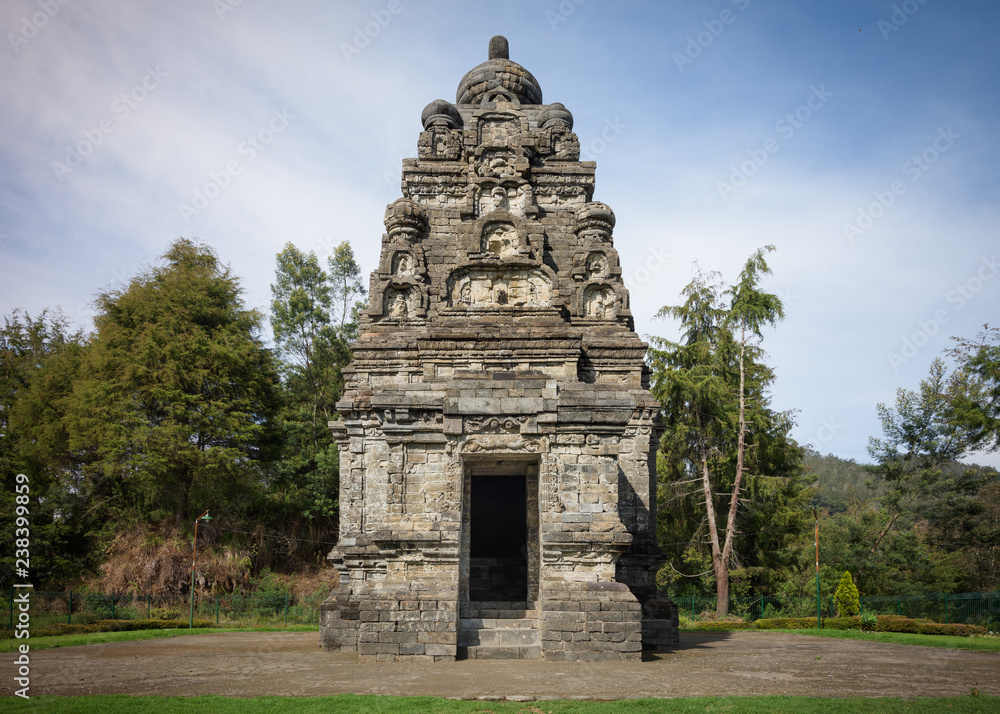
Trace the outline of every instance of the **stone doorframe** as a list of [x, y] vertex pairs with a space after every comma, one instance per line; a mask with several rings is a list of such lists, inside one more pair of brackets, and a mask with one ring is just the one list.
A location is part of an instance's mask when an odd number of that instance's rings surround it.
[[539, 504], [539, 474], [540, 454], [535, 454], [492, 452], [488, 454], [463, 454], [462, 513], [462, 522], [459, 573], [459, 590], [460, 606], [470, 602], [471, 500], [472, 476], [494, 474], [523, 475], [525, 479], [527, 530], [526, 538], [527, 552], [527, 599], [530, 604], [538, 600], [540, 579]]

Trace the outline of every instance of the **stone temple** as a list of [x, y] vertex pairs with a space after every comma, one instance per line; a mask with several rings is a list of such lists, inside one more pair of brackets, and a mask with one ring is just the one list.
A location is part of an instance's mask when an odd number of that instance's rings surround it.
[[546, 104], [533, 74], [508, 59], [508, 40], [494, 36], [487, 60], [461, 78], [455, 103], [436, 99], [422, 111], [416, 158], [402, 162], [402, 197], [387, 207], [379, 267], [371, 275], [369, 308], [363, 317], [333, 431], [340, 449], [340, 539], [329, 555], [341, 579], [322, 607], [320, 637], [323, 648], [354, 651], [370, 659], [541, 658], [552, 660], [640, 660], [642, 649], [667, 650], [676, 643], [676, 607], [656, 591], [655, 574], [663, 559], [656, 541], [655, 468], [658, 405], [649, 392], [645, 345], [635, 332], [612, 234], [616, 218], [607, 204], [593, 201], [596, 163], [581, 160], [571, 113], [560, 103]]

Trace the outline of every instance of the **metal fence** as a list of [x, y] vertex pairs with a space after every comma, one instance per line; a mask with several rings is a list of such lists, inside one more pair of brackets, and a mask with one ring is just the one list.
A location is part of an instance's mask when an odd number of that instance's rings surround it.
[[[17, 590], [4, 591], [0, 609], [0, 630], [13, 630], [21, 612], [23, 593], [29, 592], [27, 610], [31, 631], [57, 624], [90, 624], [98, 620], [143, 620], [147, 619], [176, 620], [185, 628], [190, 623], [191, 599], [177, 596], [164, 597], [145, 595], [109, 595], [68, 591], [64, 592]], [[318, 625], [321, 594], [300, 599], [283, 592], [257, 593], [195, 596], [193, 619], [224, 627], [275, 626], [302, 624]]]
[[[112, 596], [94, 593], [30, 591], [28, 611], [32, 631], [59, 623], [86, 624], [108, 619], [129, 620], [149, 619], [178, 620], [180, 626], [188, 626], [191, 603], [188, 598], [141, 595]], [[319, 625], [319, 609], [324, 593], [318, 593], [306, 598], [296, 598], [284, 592], [245, 593], [195, 596], [194, 619], [224, 627], [275, 626], [298, 624]], [[933, 594], [914, 596], [874, 596], [861, 598], [862, 611], [880, 615], [893, 614], [945, 623], [961, 623], [982, 625], [994, 630], [1000, 629], [1000, 592], [983, 593]], [[731, 597], [729, 611], [746, 621], [777, 617], [815, 617], [817, 605], [816, 597], [788, 597], [754, 596], [750, 597]], [[681, 615], [696, 620], [712, 617], [716, 610], [716, 596], [673, 596]], [[0, 607], [0, 630], [13, 630], [21, 611], [21, 604], [14, 601], [26, 591], [12, 589], [4, 593]], [[836, 605], [831, 597], [819, 600], [823, 618], [836, 616]]]
[[[1000, 622], [1000, 592], [947, 594], [941, 593], [911, 596], [879, 596], [861, 597], [861, 611], [878, 615], [900, 615], [912, 618], [923, 618], [942, 623], [976, 624], [996, 629]], [[747, 621], [764, 618], [787, 617], [816, 617], [818, 600], [814, 597], [788, 597], [754, 596], [750, 597], [729, 597], [729, 612]], [[713, 616], [716, 610], [717, 598], [713, 596], [674, 596], [673, 601], [678, 604], [681, 615], [697, 620]], [[837, 616], [836, 606], [832, 597], [820, 598], [821, 617]]]

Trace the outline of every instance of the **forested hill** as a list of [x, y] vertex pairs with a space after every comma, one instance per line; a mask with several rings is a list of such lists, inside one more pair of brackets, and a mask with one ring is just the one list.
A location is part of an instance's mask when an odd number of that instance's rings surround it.
[[802, 461], [806, 471], [816, 476], [816, 487], [812, 502], [817, 508], [825, 509], [832, 513], [845, 512], [853, 502], [866, 502], [876, 495], [877, 489], [870, 485], [872, 477], [863, 466], [852, 459], [844, 459], [832, 454], [823, 455], [808, 449]]
[[[815, 506], [831, 514], [842, 513], [854, 506], [859, 506], [884, 495], [885, 489], [863, 465], [852, 459], [844, 459], [832, 454], [823, 455], [807, 449], [802, 462], [806, 471], [816, 479], [815, 492], [811, 502]], [[969, 463], [952, 462], [941, 467], [944, 476], [953, 479], [961, 479], [967, 474], [974, 477], [976, 481], [983, 479], [989, 481], [989, 475], [994, 474], [994, 484], [1000, 477], [995, 468]]]

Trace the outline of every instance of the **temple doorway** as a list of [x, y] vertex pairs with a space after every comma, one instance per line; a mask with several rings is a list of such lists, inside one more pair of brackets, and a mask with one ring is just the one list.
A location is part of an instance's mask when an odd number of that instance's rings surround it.
[[537, 496], [538, 492], [537, 464], [532, 462], [493, 459], [471, 463], [466, 468], [464, 531], [462, 600], [469, 602], [528, 602], [537, 598], [538, 570]]

